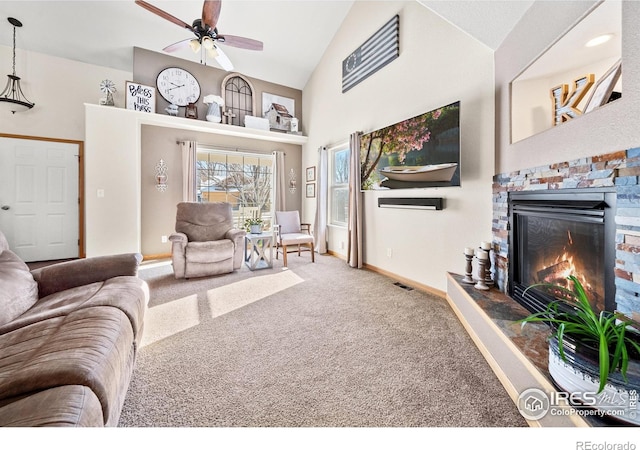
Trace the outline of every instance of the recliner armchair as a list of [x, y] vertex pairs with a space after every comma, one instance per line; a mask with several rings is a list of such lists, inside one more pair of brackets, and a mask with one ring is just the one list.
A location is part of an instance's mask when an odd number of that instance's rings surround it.
[[229, 273], [241, 267], [244, 256], [244, 237], [247, 231], [234, 228], [231, 204], [224, 202], [212, 202], [208, 203], [190, 202], [182, 202], [177, 205], [175, 232], [169, 238], [172, 243], [172, 261], [175, 278], [192, 278]]

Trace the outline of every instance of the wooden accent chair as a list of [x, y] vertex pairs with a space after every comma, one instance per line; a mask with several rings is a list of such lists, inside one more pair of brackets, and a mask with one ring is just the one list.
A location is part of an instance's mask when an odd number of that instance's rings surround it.
[[287, 254], [289, 246], [296, 246], [299, 257], [301, 253], [301, 246], [306, 246], [311, 253], [311, 261], [315, 263], [314, 248], [314, 238], [311, 232], [310, 224], [306, 223], [301, 223], [300, 218], [299, 211], [275, 211], [276, 225], [276, 259], [278, 259], [278, 255], [280, 251], [282, 252], [284, 266], [287, 267]]

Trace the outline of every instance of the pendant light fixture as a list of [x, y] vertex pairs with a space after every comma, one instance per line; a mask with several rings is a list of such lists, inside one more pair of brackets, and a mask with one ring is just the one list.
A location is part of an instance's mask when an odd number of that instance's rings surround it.
[[16, 56], [16, 27], [22, 27], [22, 23], [14, 18], [10, 17], [7, 19], [13, 27], [13, 75], [8, 75], [8, 80], [5, 88], [0, 95], [0, 104], [6, 105], [13, 114], [16, 112], [23, 111], [33, 108], [34, 103], [28, 101], [21, 88], [20, 81], [20, 77], [16, 76], [15, 64]]

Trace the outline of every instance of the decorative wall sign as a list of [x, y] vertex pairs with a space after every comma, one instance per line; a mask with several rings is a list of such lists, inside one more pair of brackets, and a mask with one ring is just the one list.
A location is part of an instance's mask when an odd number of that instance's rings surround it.
[[344, 93], [380, 69], [399, 56], [399, 15], [396, 15], [379, 30], [375, 33], [364, 43], [347, 57], [342, 63], [342, 92]]
[[573, 90], [569, 93], [569, 88], [567, 84], [562, 84], [551, 89], [552, 113], [552, 124], [555, 126], [573, 118], [580, 116], [582, 113], [578, 107], [578, 105], [582, 100], [594, 82], [594, 74], [588, 74], [575, 80]]
[[131, 109], [137, 111], [147, 112], [152, 113], [156, 113], [156, 92], [155, 88], [128, 81], [125, 84], [125, 101], [126, 109]]

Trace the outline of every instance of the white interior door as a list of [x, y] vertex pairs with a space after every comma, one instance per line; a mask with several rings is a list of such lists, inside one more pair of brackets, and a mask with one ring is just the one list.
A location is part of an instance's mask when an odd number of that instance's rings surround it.
[[39, 140], [8, 138], [0, 138], [0, 228], [7, 238], [12, 250], [27, 262], [79, 257], [79, 145], [75, 143], [57, 142]]

